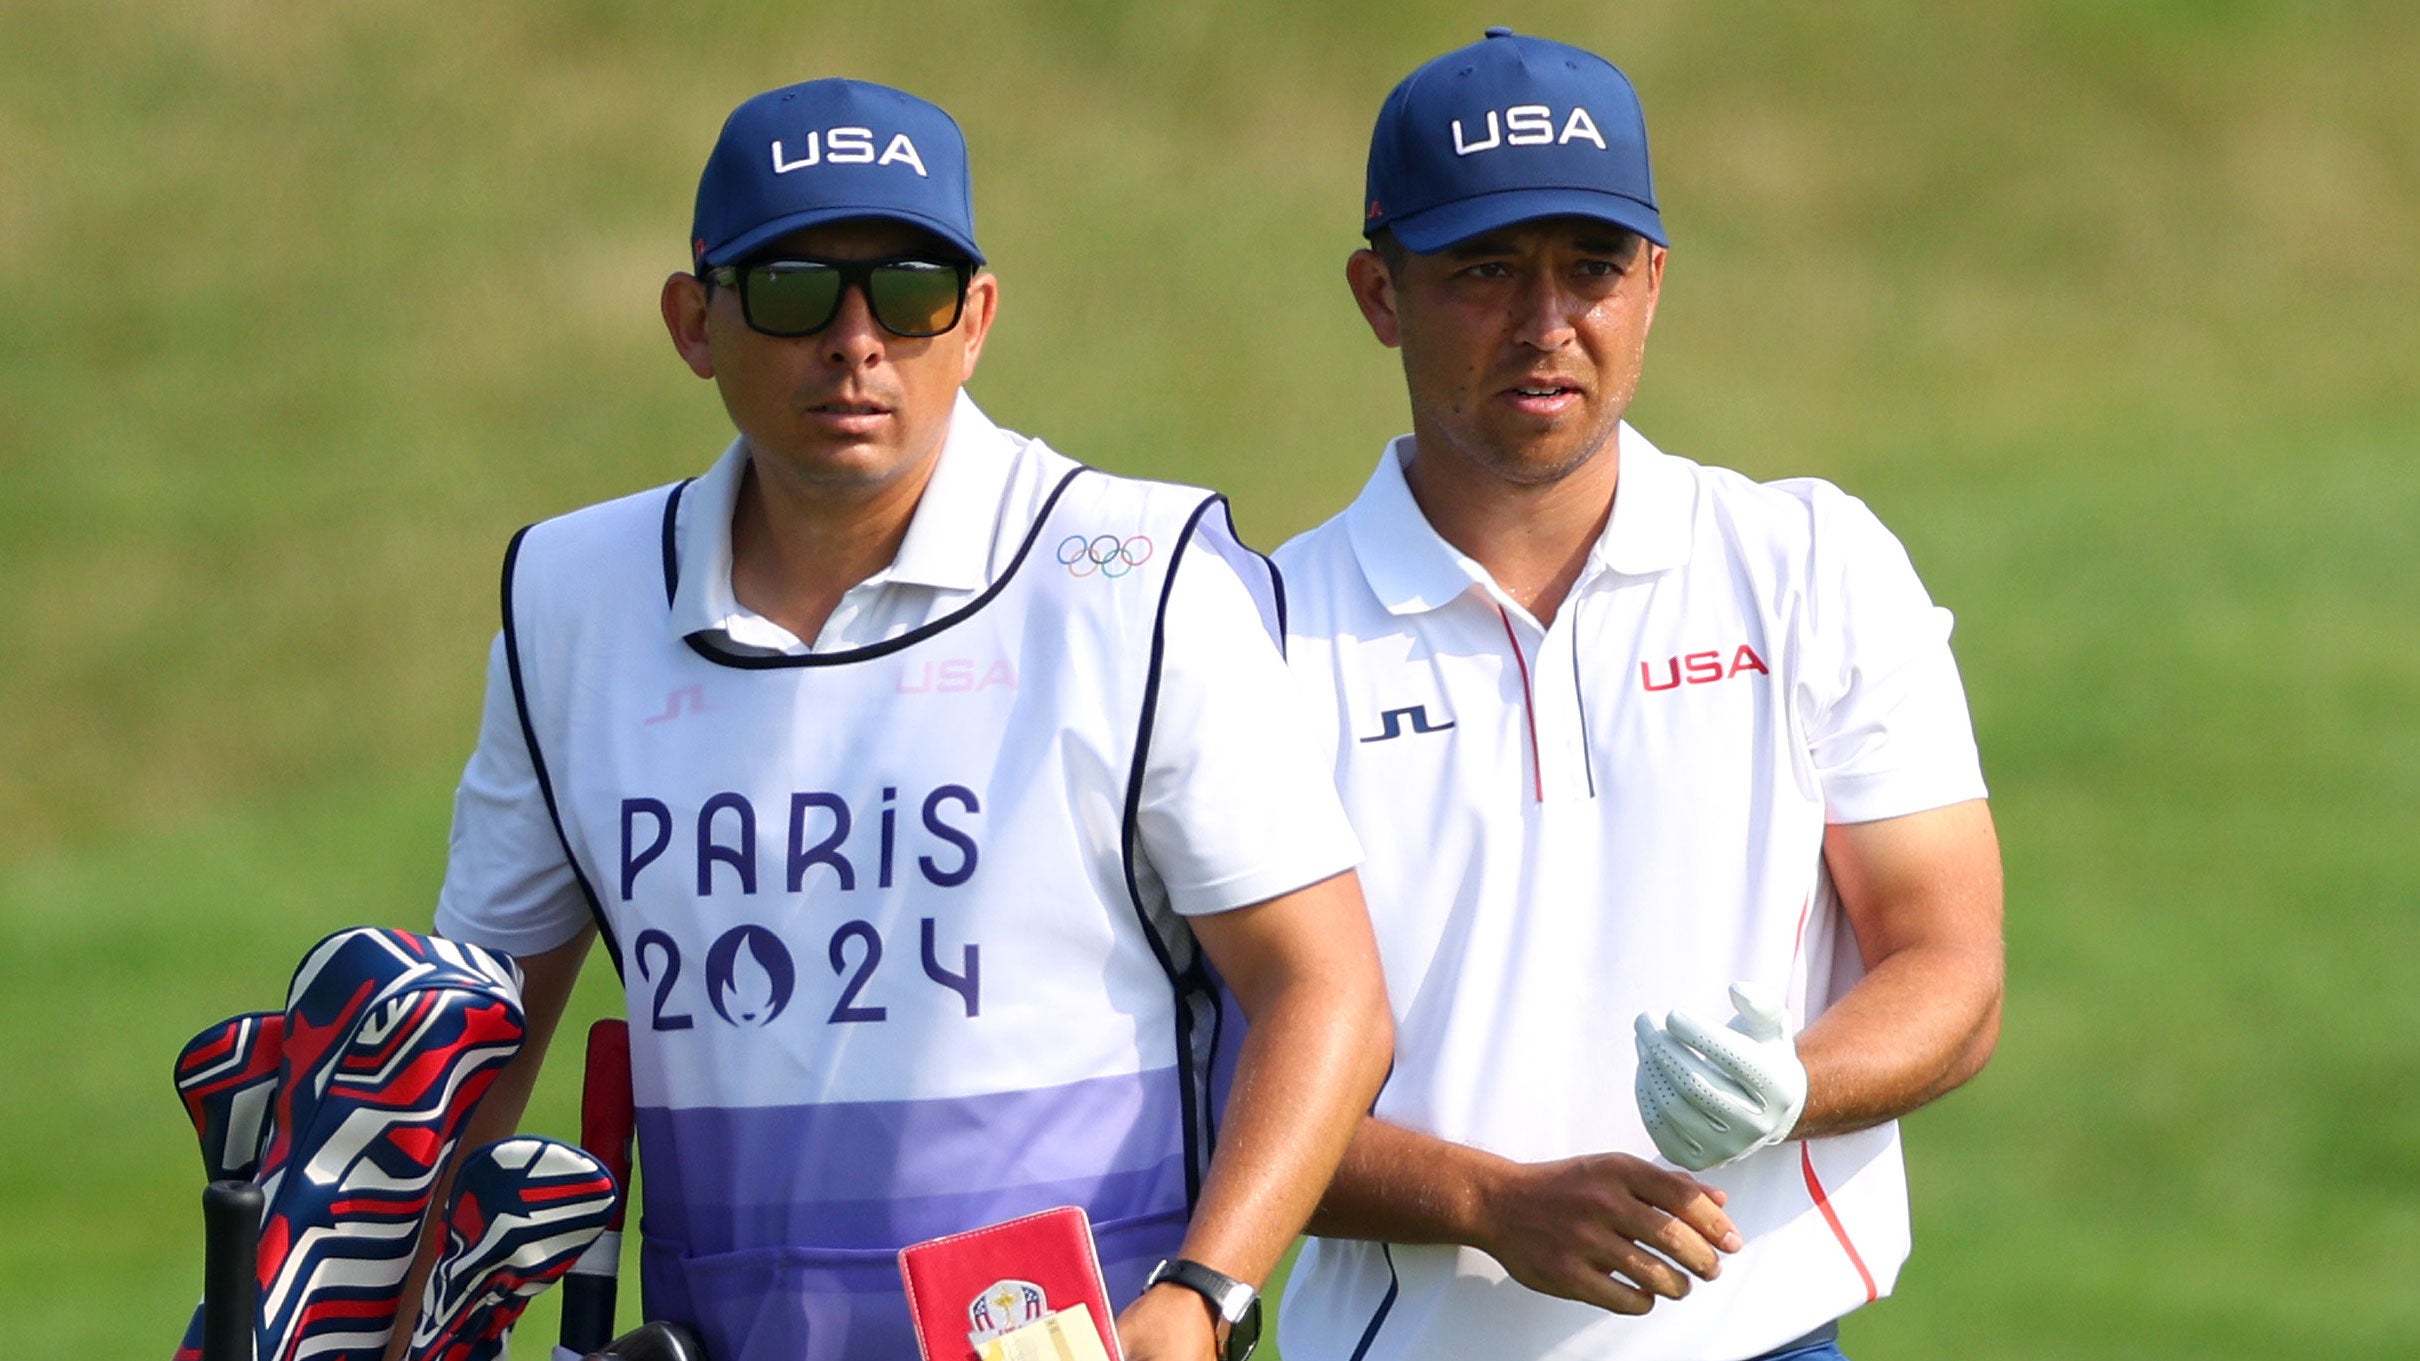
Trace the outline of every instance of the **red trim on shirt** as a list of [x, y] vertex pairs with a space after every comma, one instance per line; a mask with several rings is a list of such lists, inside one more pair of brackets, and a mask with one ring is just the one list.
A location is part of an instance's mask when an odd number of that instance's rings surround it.
[[1518, 666], [1522, 684], [1524, 707], [1532, 759], [1534, 793], [1539, 802], [1543, 803], [1542, 761], [1540, 754], [1534, 714], [1534, 697], [1524, 654], [1507, 612], [1499, 603], [1498, 611]]
[[1878, 1290], [1875, 1280], [1849, 1236], [1841, 1219], [1832, 1205], [1814, 1167], [1809, 1146], [1801, 1142], [1800, 1149], [1804, 1181], [1815, 1206], [1820, 1212], [1864, 1285], [1867, 1304], [1878, 1300]]
[[[1874, 1279], [1846, 1230], [1843, 1222], [1834, 1208], [1812, 1162], [1811, 1145], [1800, 1142], [1802, 1174], [1808, 1193], [1864, 1285], [1867, 1304], [1878, 1300], [1878, 1289]], [[1811, 893], [1802, 906], [1793, 947], [1793, 967], [1799, 952], [1803, 950], [1804, 931], [1811, 911], [1812, 897]]]

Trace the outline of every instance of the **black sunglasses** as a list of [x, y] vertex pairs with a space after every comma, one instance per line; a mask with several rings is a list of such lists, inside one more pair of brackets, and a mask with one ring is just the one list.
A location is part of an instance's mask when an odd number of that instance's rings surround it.
[[974, 266], [962, 261], [900, 258], [864, 261], [805, 259], [771, 260], [745, 266], [717, 266], [704, 272], [709, 283], [738, 291], [745, 319], [756, 332], [793, 339], [818, 333], [832, 323], [849, 286], [860, 288], [878, 325], [904, 338], [929, 338], [952, 330], [961, 316]]

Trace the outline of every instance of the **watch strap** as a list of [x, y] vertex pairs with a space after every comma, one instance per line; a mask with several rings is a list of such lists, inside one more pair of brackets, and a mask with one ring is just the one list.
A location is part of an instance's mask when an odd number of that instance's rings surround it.
[[1228, 1326], [1222, 1361], [1244, 1361], [1258, 1344], [1261, 1319], [1261, 1299], [1258, 1291], [1248, 1284], [1190, 1259], [1173, 1258], [1160, 1261], [1145, 1278], [1145, 1289], [1164, 1283], [1180, 1286], [1201, 1296], [1209, 1305], [1214, 1318]]

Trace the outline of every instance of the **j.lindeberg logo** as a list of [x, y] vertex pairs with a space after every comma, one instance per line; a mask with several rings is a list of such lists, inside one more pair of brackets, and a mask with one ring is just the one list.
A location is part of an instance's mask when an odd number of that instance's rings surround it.
[[705, 687], [701, 684], [693, 684], [668, 691], [663, 712], [644, 718], [641, 725], [651, 726], [676, 720], [688, 715], [700, 715], [716, 712], [717, 707], [709, 701]]
[[1381, 715], [1382, 729], [1378, 734], [1358, 738], [1361, 743], [1373, 743], [1401, 737], [1407, 733], [1422, 734], [1446, 731], [1457, 725], [1451, 720], [1433, 726], [1429, 721], [1424, 704], [1384, 710]]
[[1543, 105], [1520, 105], [1503, 110], [1501, 126], [1497, 110], [1486, 111], [1486, 137], [1480, 141], [1467, 139], [1462, 119], [1451, 120], [1451, 130], [1456, 155], [1464, 156], [1505, 146], [1568, 144], [1576, 140], [1589, 140], [1602, 151], [1609, 148], [1585, 106], [1574, 106], [1557, 134], [1551, 107]]
[[1097, 574], [1110, 579], [1120, 578], [1150, 560], [1155, 547], [1149, 537], [1137, 535], [1121, 539], [1116, 536], [1103, 534], [1090, 537], [1072, 535], [1061, 541], [1056, 550], [1056, 558], [1074, 577], [1083, 578]]
[[904, 133], [895, 133], [877, 158], [871, 129], [863, 127], [835, 127], [827, 130], [807, 132], [804, 155], [786, 159], [784, 141], [772, 141], [770, 148], [773, 171], [779, 175], [824, 164], [836, 165], [869, 164], [880, 166], [901, 162], [913, 168], [918, 177], [930, 177], [913, 141]]

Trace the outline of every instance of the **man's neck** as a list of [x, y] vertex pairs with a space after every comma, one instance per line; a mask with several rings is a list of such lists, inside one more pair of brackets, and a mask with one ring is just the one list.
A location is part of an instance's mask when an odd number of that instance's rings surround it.
[[894, 561], [940, 456], [938, 445], [930, 456], [898, 476], [873, 486], [830, 484], [788, 476], [777, 462], [750, 454], [735, 508], [732, 529], [732, 589], [739, 603], [812, 645], [845, 593]]
[[1485, 568], [1499, 587], [1543, 626], [1550, 623], [1584, 569], [1590, 551], [1608, 522], [1618, 479], [1618, 436], [1608, 438], [1604, 447], [1579, 467], [1550, 482], [1527, 484], [1511, 481], [1452, 456], [1423, 457], [1415, 434], [1414, 454], [1404, 473], [1413, 498], [1440, 537]]

